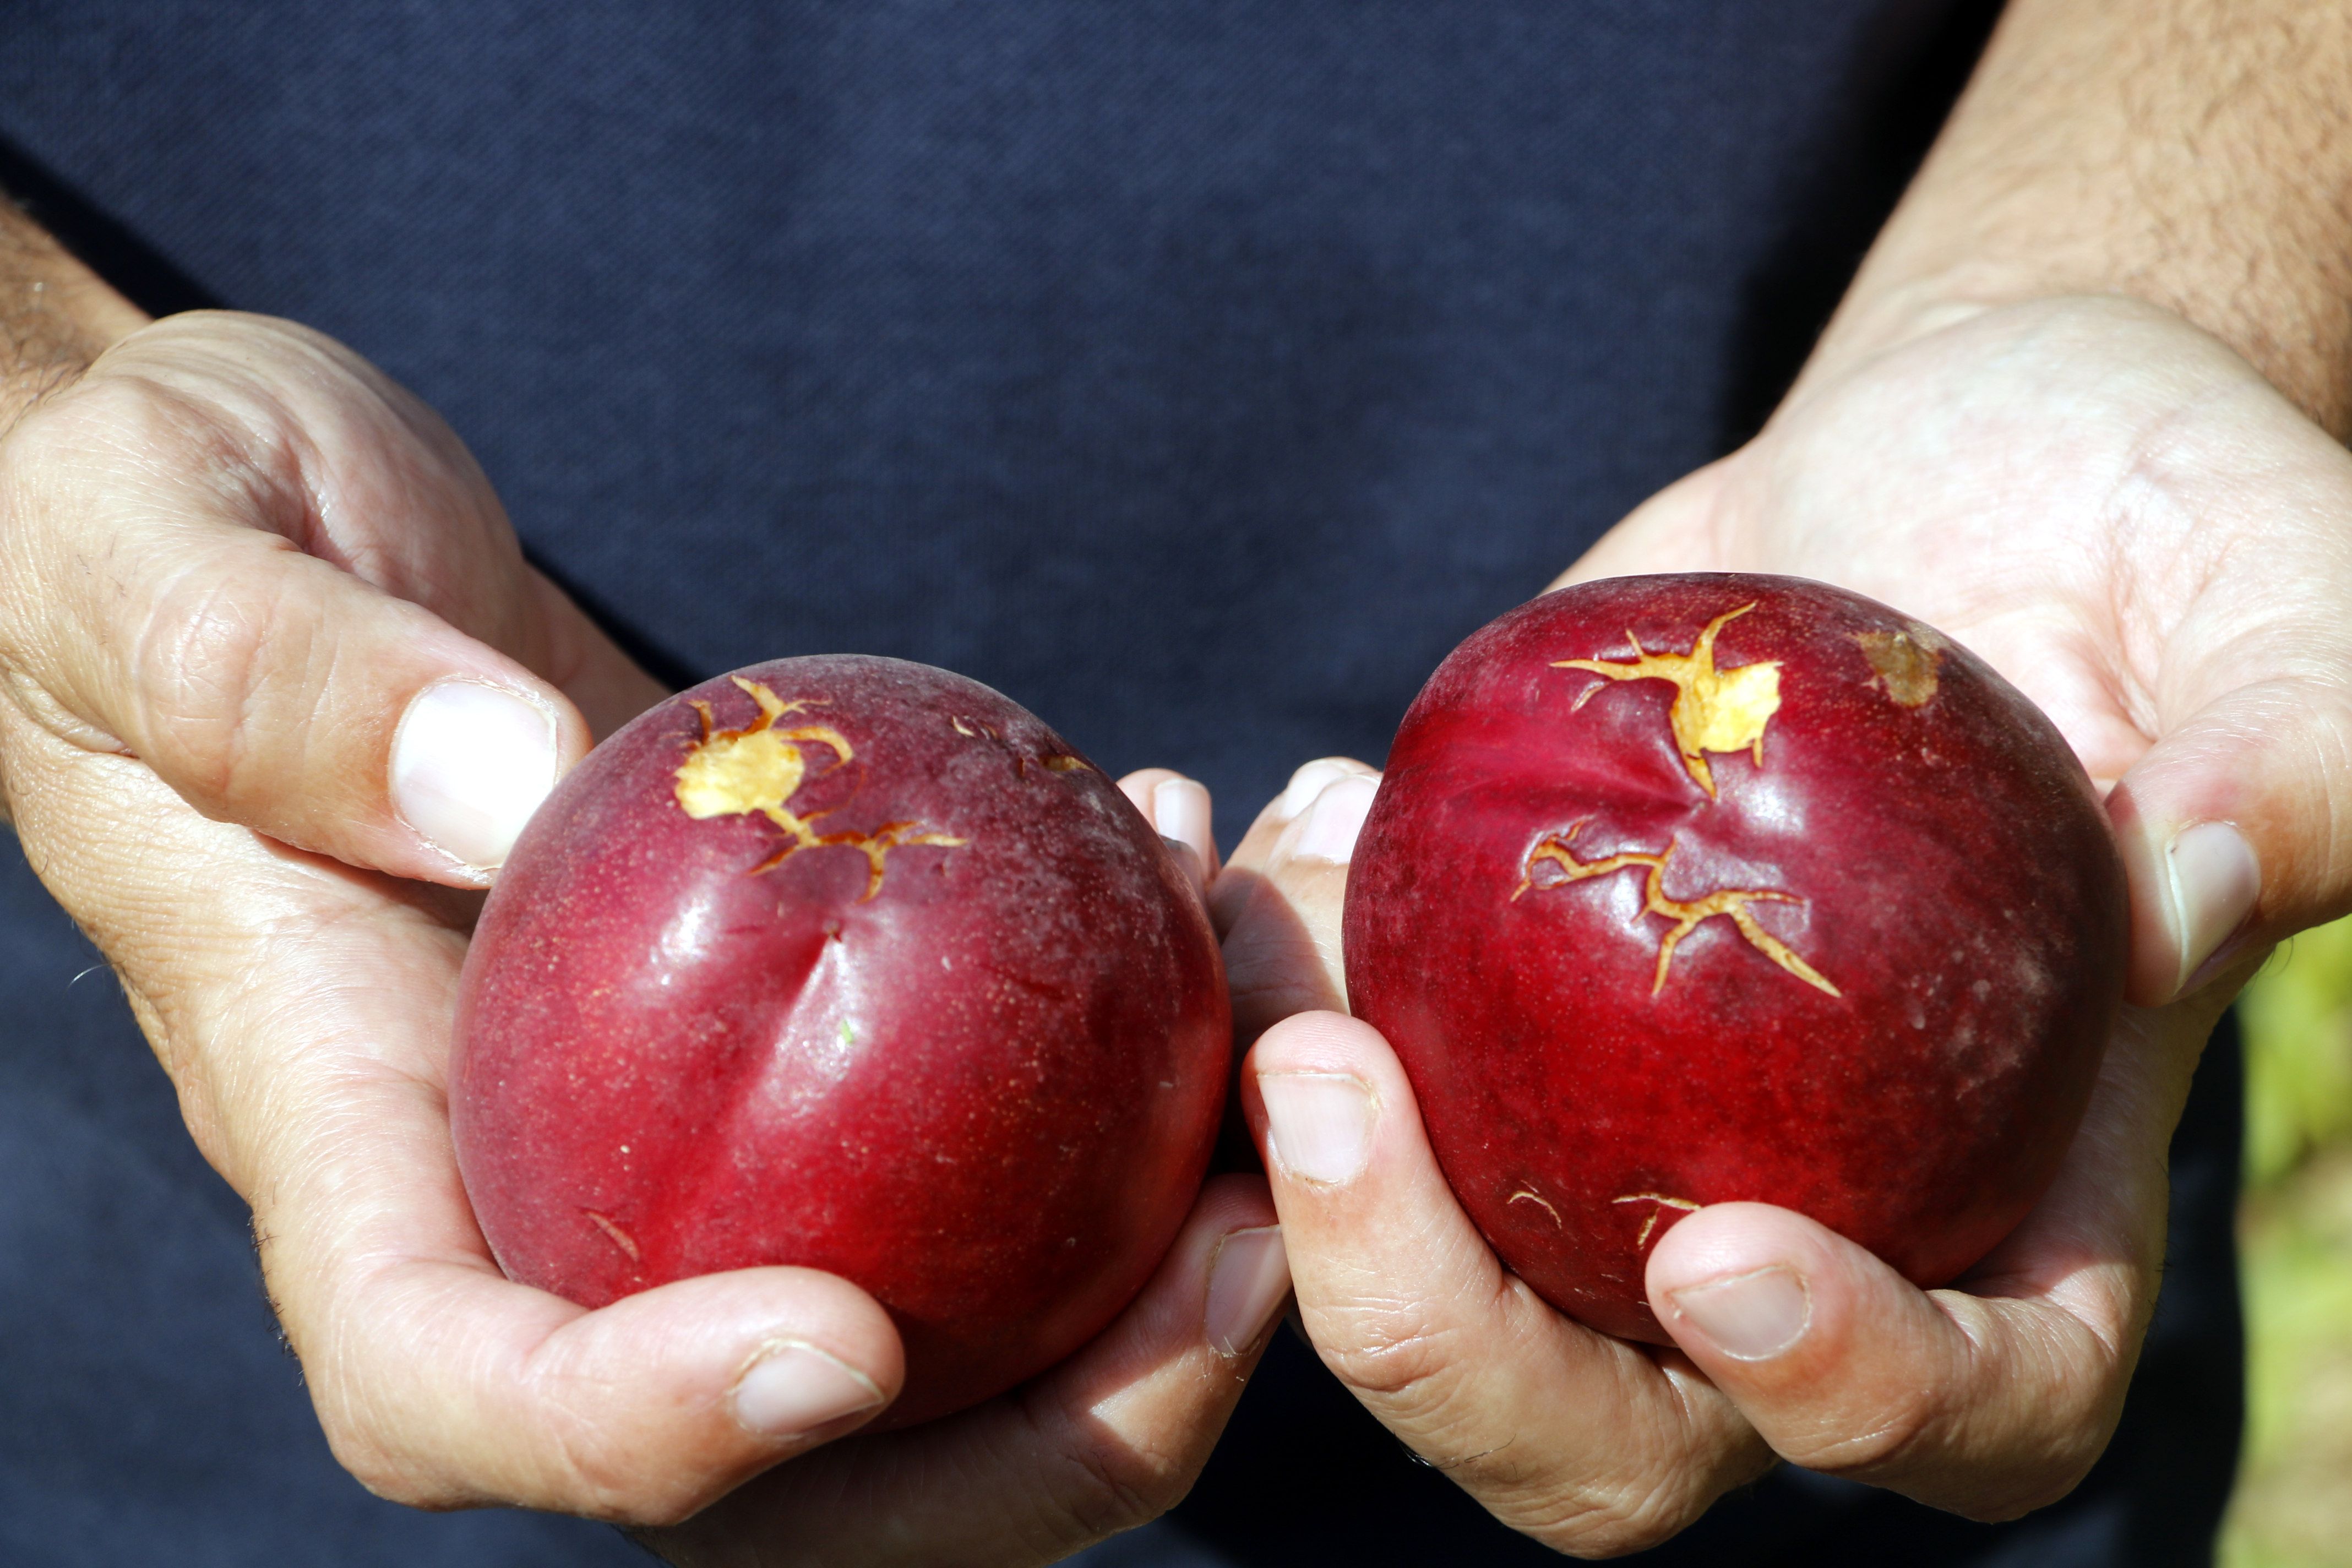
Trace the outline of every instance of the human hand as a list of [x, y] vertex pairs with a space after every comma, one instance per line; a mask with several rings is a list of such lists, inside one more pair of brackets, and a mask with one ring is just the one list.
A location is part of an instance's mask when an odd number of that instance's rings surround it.
[[[2111, 1434], [2155, 1298], [2166, 1220], [2165, 1152], [2205, 1035], [2270, 941], [2342, 910], [2347, 891], [2327, 803], [2346, 784], [2345, 606], [2352, 582], [2336, 521], [2352, 503], [2352, 459], [2221, 345], [2157, 310], [2103, 299], [1987, 311], [1808, 384], [1751, 446], [1647, 502], [1577, 565], [1570, 581], [1646, 570], [1765, 570], [1829, 579], [1891, 602], [1978, 650], [2052, 714], [2109, 795], [2132, 887], [2132, 1001], [2109, 1044], [2094, 1101], [2053, 1189], [2015, 1234], [1952, 1289], [1923, 1293], [1821, 1226], [1764, 1205], [1719, 1205], [1683, 1218], [1653, 1248], [1645, 1284], [1676, 1352], [1598, 1343], [1503, 1273], [1443, 1185], [1392, 1053], [1370, 1028], [1321, 1012], [1274, 1026], [1244, 1066], [1244, 1098], [1265, 1145], [1305, 1319], [1323, 1357], [1376, 1413], [1507, 1521], [1561, 1549], [1595, 1555], [1656, 1542], [1775, 1455], [1979, 1518], [2006, 1518], [2054, 1500], [2082, 1478]], [[1305, 775], [1244, 841], [1219, 894], [1238, 1007], [1262, 1028], [1297, 1005], [1332, 1006], [1344, 993], [1335, 958], [1341, 866], [1370, 791], [1320, 763], [1325, 789]]]
[[[449, 1150], [443, 1072], [472, 898], [541, 796], [589, 741], [661, 694], [520, 556], [494, 497], [463, 448], [429, 412], [341, 347], [286, 323], [207, 312], [135, 331], [0, 438], [0, 775], [27, 858], [114, 963], [204, 1153], [251, 1205], [265, 1277], [336, 1455], [375, 1491], [425, 1507], [508, 1501], [646, 1524], [681, 1520], [751, 1475], [865, 1421], [897, 1392], [898, 1342], [880, 1307], [847, 1282], [803, 1269], [766, 1268], [682, 1282], [592, 1312], [502, 1279], [472, 1221]], [[1280, 1304], [1279, 1248], [1259, 1189], [1210, 1192], [1150, 1291], [1097, 1345], [1027, 1395], [1036, 1428], [966, 1456], [971, 1513], [1006, 1516], [1007, 1562], [1160, 1501], [1222, 1421], [1255, 1342], [1241, 1320]], [[1060, 1427], [1058, 1394], [1117, 1407]], [[1212, 1254], [1242, 1269], [1206, 1283]]]

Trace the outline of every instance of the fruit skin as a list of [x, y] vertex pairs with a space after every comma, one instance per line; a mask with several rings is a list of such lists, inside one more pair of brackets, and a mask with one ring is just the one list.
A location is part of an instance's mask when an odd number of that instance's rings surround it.
[[[460, 984], [451, 1109], [459, 1167], [488, 1240], [509, 1276], [592, 1307], [682, 1277], [768, 1263], [809, 1266], [851, 1279], [887, 1307], [906, 1342], [908, 1383], [882, 1425], [907, 1425], [985, 1399], [1058, 1361], [1097, 1333], [1139, 1289], [1174, 1237], [1202, 1184], [1226, 1089], [1231, 1028], [1216, 941], [1180, 868], [1118, 787], [1033, 715], [977, 682], [918, 664], [845, 655], [773, 661], [737, 672], [787, 710], [762, 724], [755, 690], [724, 677], [661, 704], [609, 739], [564, 781], [527, 827], [485, 908]], [[699, 701], [752, 786], [738, 805], [781, 800], [782, 822], [756, 808], [688, 815], [679, 771], [704, 742]]]
[[[1604, 580], [1552, 593], [1505, 615], [1449, 655], [1408, 711], [1353, 858], [1343, 923], [1349, 1005], [1398, 1050], [1448, 1182], [1502, 1259], [1553, 1305], [1612, 1335], [1670, 1343], [1643, 1296], [1646, 1251], [1690, 1207], [1745, 1199], [1798, 1209], [1872, 1250], [1923, 1288], [1951, 1282], [2012, 1230], [2050, 1183], [2085, 1107], [2122, 993], [2126, 936], [2124, 875], [2096, 793], [2060, 733], [2028, 700], [1967, 650], [1881, 604], [1816, 583], [1760, 575], [1686, 574]], [[1711, 644], [1719, 702], [1688, 704], [1683, 731], [1722, 744], [1685, 746], [1674, 721], [1705, 630], [1720, 616]], [[1710, 892], [1782, 894], [1739, 902], [1760, 942], [1727, 911], [1702, 916], [1659, 966], [1662, 942]], [[1655, 911], [1647, 861], [1671, 843]], [[1658, 673], [1642, 675], [1629, 631]]]

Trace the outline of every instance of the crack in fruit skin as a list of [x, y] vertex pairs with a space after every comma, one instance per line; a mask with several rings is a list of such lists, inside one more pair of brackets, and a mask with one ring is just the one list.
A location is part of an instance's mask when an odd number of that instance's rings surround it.
[[785, 702], [765, 685], [736, 676], [733, 683], [754, 700], [761, 711], [752, 723], [738, 730], [718, 730], [709, 703], [691, 701], [700, 719], [701, 735], [676, 773], [675, 796], [687, 816], [697, 820], [760, 813], [788, 835], [791, 840], [750, 871], [752, 876], [771, 870], [802, 849], [845, 847], [860, 849], [868, 860], [868, 883], [860, 902], [870, 901], [881, 889], [889, 849], [919, 845], [956, 848], [967, 840], [922, 829], [918, 821], [887, 821], [869, 834], [848, 832], [820, 836], [812, 825], [830, 811], [797, 815], [790, 803], [809, 780], [810, 770], [802, 742], [824, 744], [836, 755], [833, 771], [855, 759], [851, 743], [837, 729], [815, 723], [781, 731], [773, 727], [778, 720], [816, 705], [802, 699]]
[[1545, 883], [1538, 890], [1601, 877], [1636, 867], [1644, 868], [1644, 911], [1675, 922], [1660, 942], [1652, 994], [1662, 994], [1678, 942], [1706, 919], [1721, 916], [1731, 920], [1748, 942], [1780, 968], [1833, 997], [1843, 994], [1806, 961], [1760, 926], [1747, 906], [1759, 901], [1802, 903], [1805, 900], [1779, 890], [1723, 889], [1689, 901], [1669, 899], [1663, 889], [1664, 876], [1676, 847], [1672, 839], [1661, 853], [1621, 852], [1590, 861], [1578, 860], [1570, 846], [1590, 818], [1580, 818], [1562, 835], [1547, 835], [1528, 855], [1520, 883], [1510, 897], [1514, 902], [1533, 887], [1538, 865], [1549, 862], [1559, 868], [1559, 880]]
[[[1712, 800], [1717, 793], [1705, 753], [1750, 751], [1756, 765], [1761, 767], [1764, 731], [1780, 706], [1778, 661], [1765, 661], [1718, 672], [1714, 662], [1714, 643], [1723, 626], [1756, 608], [1755, 600], [1712, 619], [1698, 635], [1689, 654], [1652, 654], [1629, 629], [1626, 636], [1635, 653], [1632, 662], [1583, 659], [1556, 660], [1551, 667], [1583, 670], [1616, 681], [1663, 679], [1678, 688], [1669, 718], [1676, 747], [1688, 773]], [[1602, 686], [1593, 685], [1578, 697], [1571, 711], [1580, 710]]]
[[1025, 780], [1028, 767], [1033, 760], [1051, 774], [1063, 775], [1095, 770], [1085, 759], [1067, 753], [1041, 753], [1034, 756], [1010, 744], [998, 731], [984, 723], [971, 723], [960, 715], [950, 715], [950, 726], [958, 733], [971, 739], [985, 739], [1004, 747], [1012, 756], [1016, 774]]
[[625, 1254], [633, 1265], [641, 1262], [641, 1249], [630, 1233], [609, 1216], [593, 1209], [583, 1209], [583, 1213]]
[[1622, 1195], [1611, 1199], [1612, 1205], [1644, 1202], [1659, 1205], [1649, 1214], [1635, 1241], [1636, 1250], [1646, 1244], [1655, 1228], [1659, 1218], [1659, 1208], [1669, 1208], [1685, 1212], [1696, 1212], [1704, 1205], [1693, 1201], [1655, 1193], [1640, 1193]]
[[1524, 1188], [1511, 1194], [1506, 1205], [1525, 1202], [1539, 1205], [1549, 1217], [1556, 1228], [1562, 1228], [1563, 1223], [1558, 1209], [1531, 1188]]

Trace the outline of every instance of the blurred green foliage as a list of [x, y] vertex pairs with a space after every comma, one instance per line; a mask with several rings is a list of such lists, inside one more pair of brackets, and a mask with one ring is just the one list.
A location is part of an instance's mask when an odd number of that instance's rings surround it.
[[2306, 931], [2282, 949], [2245, 994], [2240, 1005], [2247, 1038], [2246, 1180], [2251, 1189], [2273, 1187], [2316, 1152], [2352, 1138], [2352, 920]]
[[2244, 994], [2241, 1006], [2247, 1047], [2246, 1184], [2240, 1222], [2241, 1265], [2249, 1333], [2248, 1422], [2240, 1480], [2218, 1555], [2225, 1568], [2352, 1568], [2352, 921], [2308, 931], [2277, 955]]

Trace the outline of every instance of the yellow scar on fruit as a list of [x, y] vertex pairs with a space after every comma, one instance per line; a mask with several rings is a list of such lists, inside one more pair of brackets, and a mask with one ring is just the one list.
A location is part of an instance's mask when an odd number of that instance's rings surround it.
[[1526, 1202], [1540, 1206], [1549, 1217], [1555, 1227], [1562, 1226], [1562, 1220], [1556, 1207], [1529, 1187], [1516, 1191], [1507, 1201], [1507, 1205]]
[[[1675, 847], [1672, 840], [1662, 853], [1620, 852], [1590, 861], [1580, 860], [1570, 847], [1587, 819], [1580, 819], [1562, 835], [1548, 836], [1528, 853], [1520, 884], [1511, 896], [1514, 902], [1532, 888], [1541, 890], [1608, 876], [1630, 868], [1644, 868], [1644, 912], [1674, 922], [1660, 940], [1652, 995], [1662, 994], [1677, 944], [1704, 921], [1719, 916], [1729, 919], [1751, 945], [1786, 972], [1833, 997], [1843, 994], [1801, 957], [1761, 927], [1748, 906], [1757, 902], [1804, 902], [1793, 895], [1771, 889], [1718, 889], [1693, 901], [1667, 898], [1662, 884]], [[1552, 879], [1538, 885], [1536, 875], [1541, 867], [1550, 866]]]
[[[1702, 1205], [1693, 1201], [1654, 1193], [1624, 1194], [1611, 1200], [1613, 1205], [1644, 1202], [1655, 1205], [1662, 1208], [1670, 1208], [1686, 1212], [1696, 1212]], [[1648, 1215], [1636, 1239], [1637, 1249], [1647, 1242], [1656, 1226], [1659, 1217], [1659, 1208], [1654, 1208]]]
[[[1764, 730], [1780, 704], [1778, 661], [1765, 661], [1718, 671], [1714, 659], [1715, 638], [1725, 625], [1756, 607], [1754, 601], [1714, 618], [1698, 635], [1689, 654], [1654, 654], [1643, 649], [1638, 638], [1627, 632], [1635, 654], [1631, 662], [1580, 659], [1553, 661], [1553, 667], [1580, 669], [1619, 681], [1663, 679], [1677, 687], [1669, 721], [1677, 748], [1690, 775], [1712, 799], [1717, 793], [1706, 754], [1750, 750], [1757, 765], [1761, 766]], [[1594, 684], [1579, 696], [1572, 709], [1580, 710], [1601, 687]]]
[[641, 1248], [629, 1232], [607, 1215], [592, 1209], [583, 1209], [583, 1213], [634, 1263], [641, 1262]]
[[794, 813], [791, 802], [812, 776], [806, 745], [820, 744], [835, 754], [827, 773], [855, 759], [851, 743], [837, 729], [819, 723], [779, 731], [775, 722], [814, 705], [804, 700], [783, 701], [766, 685], [737, 676], [730, 679], [760, 707], [759, 716], [741, 730], [717, 730], [708, 702], [691, 702], [700, 717], [701, 735], [677, 771], [675, 795], [687, 816], [697, 820], [759, 813], [788, 835], [788, 841], [751, 873], [766, 872], [803, 848], [846, 847], [861, 850], [868, 859], [869, 879], [861, 901], [870, 900], [881, 889], [889, 849], [915, 845], [959, 847], [967, 840], [924, 830], [916, 821], [887, 822], [871, 833], [817, 834], [813, 824], [827, 812]]

